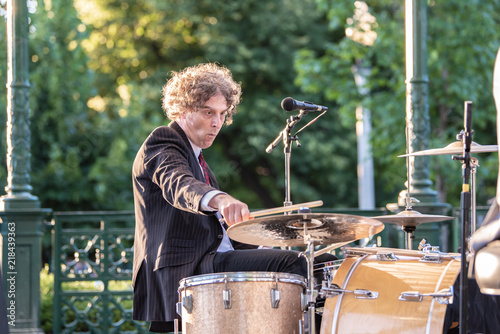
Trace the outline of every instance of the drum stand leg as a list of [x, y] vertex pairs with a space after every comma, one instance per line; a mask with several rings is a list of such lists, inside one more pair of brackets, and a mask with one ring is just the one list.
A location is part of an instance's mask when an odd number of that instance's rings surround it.
[[316, 299], [318, 292], [314, 288], [313, 266], [314, 262], [314, 240], [312, 240], [310, 236], [306, 234], [307, 248], [305, 256], [307, 260], [307, 276], [308, 280], [307, 299], [307, 327], [304, 333], [311, 334], [316, 334], [315, 313], [315, 305]]
[[174, 319], [174, 334], [179, 334], [178, 327], [178, 319], [176, 319], [178, 318]]

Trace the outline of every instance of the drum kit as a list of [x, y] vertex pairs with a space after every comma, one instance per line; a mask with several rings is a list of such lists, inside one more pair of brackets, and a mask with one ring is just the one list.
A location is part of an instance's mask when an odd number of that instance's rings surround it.
[[[178, 311], [182, 318], [183, 334], [228, 333], [274, 333], [317, 334], [316, 317], [321, 316], [320, 334], [339, 333], [443, 333], [447, 305], [453, 303], [453, 286], [461, 270], [461, 254], [440, 252], [438, 247], [434, 247], [422, 241], [416, 251], [412, 249], [413, 233], [420, 224], [451, 220], [455, 217], [422, 214], [412, 209], [408, 190], [406, 210], [394, 215], [371, 217], [325, 213], [312, 213], [311, 208], [323, 205], [322, 201], [291, 205], [289, 193], [289, 175], [290, 141], [298, 138], [290, 136], [291, 125], [298, 120], [291, 117], [286, 127], [268, 149], [268, 154], [282, 138], [285, 144], [286, 164], [285, 170], [287, 191], [283, 207], [253, 212], [250, 219], [229, 227], [227, 233], [231, 239], [248, 244], [272, 247], [301, 247], [308, 265], [306, 278], [293, 274], [273, 272], [237, 272], [217, 273], [188, 277], [180, 280]], [[384, 230], [384, 223], [395, 224], [401, 227], [406, 234], [406, 249], [375, 247], [350, 247], [346, 245], [359, 240], [372, 237]], [[465, 143], [461, 141], [438, 149], [410, 153], [403, 156], [461, 154]], [[340, 260], [314, 264], [315, 257], [326, 250], [331, 251], [342, 246], [344, 258]], [[498, 145], [483, 146], [473, 143], [471, 153], [498, 152]]]

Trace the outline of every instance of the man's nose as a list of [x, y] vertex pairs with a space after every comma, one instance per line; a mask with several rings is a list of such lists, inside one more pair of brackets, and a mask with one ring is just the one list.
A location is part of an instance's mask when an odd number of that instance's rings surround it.
[[213, 117], [212, 122], [212, 126], [217, 128], [221, 127], [223, 121], [222, 120], [220, 116], [218, 115], [217, 115]]

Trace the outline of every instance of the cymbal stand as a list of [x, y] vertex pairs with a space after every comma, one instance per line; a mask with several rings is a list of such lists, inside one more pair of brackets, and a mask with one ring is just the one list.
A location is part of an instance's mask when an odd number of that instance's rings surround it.
[[468, 247], [467, 244], [468, 230], [470, 218], [471, 200], [470, 184], [471, 162], [470, 150], [471, 146], [473, 130], [471, 128], [472, 101], [466, 101], [464, 105], [464, 128], [458, 136], [457, 134], [457, 139], [462, 140], [464, 147], [462, 156], [452, 156], [452, 160], [458, 160], [462, 162], [462, 172], [463, 180], [461, 196], [462, 223], [461, 226], [461, 263], [460, 286], [460, 304], [459, 308], [460, 314], [460, 321], [459, 334], [467, 333], [468, 290], [467, 271], [468, 273], [467, 252]]
[[471, 224], [470, 235], [472, 235], [475, 231], [477, 227], [476, 204], [476, 179], [477, 167], [479, 167], [478, 159], [474, 157], [470, 157], [471, 177], [471, 181], [470, 179], [471, 187], [471, 214], [472, 212], [471, 219], [472, 219]]
[[314, 245], [315, 241], [320, 241], [312, 238], [307, 232], [307, 220], [304, 223], [305, 242], [306, 240], [307, 248], [305, 255], [302, 252], [301, 255], [306, 257], [307, 263], [307, 271], [308, 285], [306, 297], [307, 307], [307, 311], [306, 313], [308, 318], [306, 332], [304, 333], [312, 334], [316, 334], [315, 313], [315, 305], [318, 292], [314, 287]]
[[415, 238], [414, 231], [415, 233], [416, 227], [414, 226], [402, 226], [402, 229], [405, 233], [405, 243], [406, 249], [411, 250], [412, 250], [413, 241]]
[[[407, 125], [406, 130], [407, 155], [406, 159], [407, 171], [407, 191], [405, 199], [406, 205], [405, 210], [408, 211], [414, 210], [412, 208], [412, 201], [418, 203], [418, 200], [410, 196], [411, 182], [411, 172], [410, 155], [409, 157], [410, 149], [410, 129]], [[415, 239], [414, 233], [417, 227], [413, 226], [402, 226], [402, 229], [405, 233], [405, 245], [407, 250], [412, 250], [412, 244], [414, 237]]]

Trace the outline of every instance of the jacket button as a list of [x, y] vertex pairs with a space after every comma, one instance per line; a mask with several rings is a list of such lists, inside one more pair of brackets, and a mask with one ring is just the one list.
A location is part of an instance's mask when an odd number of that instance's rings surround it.
[[218, 239], [223, 239], [223, 235], [221, 234], [219, 234], [218, 237]]
[[217, 252], [213, 251], [212, 251], [208, 254], [213, 255]]

